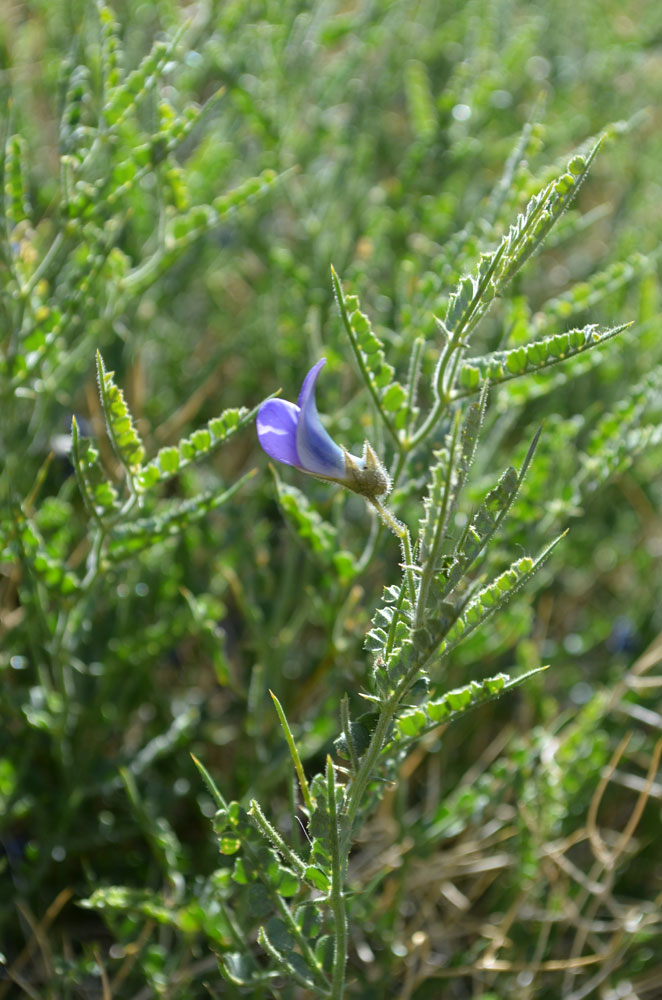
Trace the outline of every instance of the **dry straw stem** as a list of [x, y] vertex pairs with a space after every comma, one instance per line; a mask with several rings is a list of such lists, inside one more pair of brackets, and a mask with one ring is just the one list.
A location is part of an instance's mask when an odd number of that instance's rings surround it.
[[94, 948], [93, 953], [98, 970], [100, 974], [102, 989], [102, 1000], [112, 1000], [112, 993], [106, 970], [98, 948]]
[[122, 964], [113, 978], [111, 985], [111, 992], [114, 994], [131, 972], [134, 967], [153, 932], [157, 923], [153, 920], [148, 920], [141, 930], [139, 935], [133, 944], [125, 948], [125, 958]]
[[605, 867], [609, 867], [613, 862], [612, 853], [608, 850], [601, 837], [597, 825], [597, 813], [605, 791], [632, 737], [632, 733], [628, 732], [623, 738], [618, 745], [608, 765], [605, 769], [590, 803], [587, 818], [587, 829], [592, 848], [596, 857]]
[[618, 764], [630, 740], [632, 734], [628, 733], [620, 743], [604, 773], [592, 800], [587, 819], [590, 840], [597, 858], [607, 867], [614, 867], [619, 857], [623, 853], [641, 818], [644, 809], [655, 783], [655, 779], [662, 754], [662, 737], [656, 744], [649, 766], [647, 775], [634, 809], [614, 850], [610, 852], [605, 846], [600, 836], [597, 825], [597, 813], [606, 787], [612, 779]]
[[[364, 829], [352, 862], [352, 883], [379, 879], [381, 891], [380, 907], [385, 913], [403, 896], [415, 902], [411, 917], [403, 919], [397, 933], [409, 951], [403, 962], [400, 1000], [408, 1000], [424, 982], [470, 975], [478, 992], [491, 988], [499, 992], [503, 977], [525, 971], [531, 979], [530, 987], [522, 986], [517, 1000], [533, 1000], [544, 976], [548, 984], [557, 979], [558, 995], [565, 1000], [587, 999], [625, 965], [639, 933], [656, 935], [662, 932], [661, 898], [636, 908], [614, 891], [617, 873], [640, 848], [635, 836], [648, 802], [662, 793], [659, 771], [662, 760], [662, 740], [658, 740], [659, 730], [642, 716], [633, 721], [633, 727], [655, 735], [649, 742], [644, 774], [630, 773], [627, 764], [629, 737], [623, 738], [597, 778], [582, 826], [567, 836], [553, 840], [540, 824], [535, 810], [509, 799], [421, 861], [414, 856], [412, 837], [396, 843], [401, 821], [397, 820], [398, 794], [387, 792], [374, 819]], [[506, 913], [491, 918], [484, 905], [506, 871], [517, 864], [516, 841], [524, 821], [540, 856], [539, 876], [533, 892], [521, 893]], [[662, 687], [662, 674], [650, 672], [662, 662], [662, 635], [638, 658], [603, 701], [602, 719], [626, 715], [629, 691]], [[434, 773], [439, 758], [421, 743], [400, 766], [399, 783], [440, 784]], [[511, 729], [490, 746], [460, 781], [457, 790], [470, 787], [511, 742]], [[606, 789], [618, 785], [620, 801], [628, 813], [623, 825], [610, 828], [600, 821]], [[487, 948], [477, 962], [457, 968], [438, 968], [438, 955], [469, 949], [482, 939]], [[647, 969], [632, 987], [641, 1000], [656, 1000], [662, 993], [662, 969]], [[512, 928], [525, 925], [531, 930], [526, 952], [511, 941]], [[641, 748], [633, 757], [633, 765], [641, 759]], [[549, 906], [550, 893], [560, 906]]]
[[[591, 894], [585, 889], [579, 903], [580, 910], [586, 904], [585, 918], [589, 922], [593, 920], [601, 904], [607, 905], [613, 913], [617, 913], [619, 908], [611, 896], [611, 892], [615, 878], [617, 861], [629, 845], [640, 820], [658, 769], [662, 752], [662, 739], [658, 740], [652, 755], [645, 786], [638, 798], [629, 820], [611, 852], [605, 846], [597, 831], [596, 818], [600, 802], [605, 789], [631, 738], [631, 734], [627, 734], [616, 749], [592, 800], [587, 819], [587, 831], [598, 860], [591, 870], [590, 877], [595, 878], [602, 876], [604, 881], [600, 892]], [[570, 955], [575, 958], [585, 946], [589, 934], [586, 923], [577, 928]], [[569, 990], [572, 976], [570, 972], [564, 979], [564, 994]], [[627, 920], [628, 910], [623, 915], [623, 923]], [[577, 992], [577, 1000], [583, 996], [583, 992]], [[594, 839], [598, 849], [594, 845]]]
[[[40, 951], [42, 955], [50, 955], [50, 950], [47, 945], [46, 933], [55, 920], [74, 894], [72, 888], [66, 888], [60, 891], [48, 908], [40, 922], [35, 922], [31, 914], [21, 911], [29, 925], [32, 932], [31, 937], [22, 951], [7, 971], [8, 978], [20, 985], [22, 969], [30, 962], [36, 951]], [[5, 996], [10, 987], [10, 982], [0, 983], [0, 1000]]]

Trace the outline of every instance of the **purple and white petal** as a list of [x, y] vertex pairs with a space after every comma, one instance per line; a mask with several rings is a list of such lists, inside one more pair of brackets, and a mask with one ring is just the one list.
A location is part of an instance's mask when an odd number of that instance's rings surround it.
[[260, 406], [257, 415], [257, 432], [260, 445], [269, 456], [277, 461], [299, 467], [303, 467], [298, 455], [296, 440], [300, 409], [297, 405], [288, 401], [277, 399], [269, 399]]
[[301, 467], [310, 473], [332, 479], [343, 480], [346, 472], [345, 458], [341, 449], [332, 439], [321, 423], [317, 411], [315, 399], [315, 386], [318, 375], [327, 359], [321, 359], [309, 372], [304, 381], [299, 397], [300, 412], [296, 432], [296, 448]]

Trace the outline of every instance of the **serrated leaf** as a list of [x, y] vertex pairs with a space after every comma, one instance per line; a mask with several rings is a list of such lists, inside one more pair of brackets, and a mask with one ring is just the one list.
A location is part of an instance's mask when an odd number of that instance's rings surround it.
[[471, 276], [465, 276], [460, 281], [455, 291], [451, 295], [449, 299], [449, 303], [444, 323], [446, 329], [452, 334], [468, 312], [477, 289], [477, 285]]
[[480, 681], [472, 681], [468, 684], [447, 692], [436, 698], [428, 700], [417, 709], [415, 713], [424, 713], [425, 723], [421, 725], [420, 717], [416, 715], [416, 732], [404, 732], [398, 721], [397, 733], [400, 741], [410, 742], [442, 723], [452, 722], [467, 712], [488, 701], [505, 694], [547, 668], [542, 665], [513, 678], [502, 672]]
[[578, 155], [573, 158], [566, 171], [550, 183], [540, 192], [532, 197], [525, 211], [511, 228], [504, 241], [503, 262], [498, 279], [500, 288], [515, 275], [529, 258], [540, 246], [552, 228], [565, 211], [581, 186], [600, 147], [603, 139], [599, 139], [587, 155]]
[[97, 367], [100, 396], [108, 434], [115, 453], [125, 469], [130, 483], [133, 488], [135, 475], [140, 468], [144, 457], [144, 448], [133, 422], [131, 415], [122, 393], [113, 380], [113, 372], [106, 371], [101, 355], [97, 350]]
[[438, 595], [439, 600], [445, 599], [454, 589], [467, 572], [501, 525], [516, 496], [533, 456], [541, 431], [539, 430], [533, 439], [518, 474], [512, 466], [506, 469], [495, 487], [489, 491], [469, 522], [453, 554], [453, 562], [448, 571], [445, 582]]
[[534, 374], [560, 362], [569, 360], [607, 342], [630, 327], [631, 322], [616, 327], [601, 331], [594, 325], [546, 338], [509, 350], [473, 358], [461, 366], [458, 375], [458, 386], [453, 394], [453, 399], [459, 399], [479, 390], [488, 382], [494, 386], [521, 376]]
[[567, 532], [563, 532], [548, 545], [535, 560], [525, 556], [513, 562], [509, 568], [487, 586], [481, 589], [464, 609], [446, 636], [440, 650], [446, 654], [482, 624], [511, 598], [537, 571], [547, 559], [553, 550], [565, 536]]
[[502, 290], [540, 246], [554, 225], [565, 211], [586, 176], [600, 145], [601, 139], [586, 157], [575, 157], [572, 169], [553, 180], [531, 198], [524, 212], [520, 214], [494, 251], [482, 255], [479, 265], [474, 274], [463, 276], [449, 299], [444, 325], [451, 337], [444, 354], [461, 348], [498, 293]]

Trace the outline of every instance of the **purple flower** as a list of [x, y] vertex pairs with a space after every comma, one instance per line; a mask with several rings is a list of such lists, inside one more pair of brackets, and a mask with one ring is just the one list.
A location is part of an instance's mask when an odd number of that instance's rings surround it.
[[294, 466], [319, 478], [337, 482], [369, 498], [387, 493], [390, 487], [389, 477], [369, 444], [365, 442], [362, 458], [357, 458], [335, 443], [320, 422], [315, 399], [315, 384], [318, 376], [327, 359], [322, 359], [306, 374], [297, 403], [274, 398], [262, 404], [257, 413], [257, 431], [260, 444], [270, 457], [280, 462]]

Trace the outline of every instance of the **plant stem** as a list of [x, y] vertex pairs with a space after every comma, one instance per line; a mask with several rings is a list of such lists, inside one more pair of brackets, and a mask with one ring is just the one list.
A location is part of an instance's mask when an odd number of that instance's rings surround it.
[[342, 698], [340, 710], [342, 728], [347, 746], [347, 751], [351, 765], [352, 773], [356, 774], [358, 767], [358, 759], [352, 736], [349, 709], [349, 699], [346, 693]]
[[302, 860], [289, 846], [274, 827], [265, 817], [257, 800], [251, 799], [248, 813], [264, 838], [272, 843], [272, 844], [281, 855], [292, 867], [301, 878], [305, 875], [306, 866]]
[[398, 520], [387, 507], [382, 504], [377, 498], [370, 498], [370, 502], [376, 509], [383, 522], [400, 540], [403, 552], [405, 574], [407, 581], [408, 595], [413, 607], [416, 600], [416, 588], [413, 571], [413, 558], [410, 534], [406, 525]]
[[450, 456], [441, 509], [438, 515], [434, 536], [429, 552], [419, 553], [422, 564], [422, 572], [415, 612], [415, 623], [419, 626], [425, 612], [429, 590], [437, 564], [438, 555], [447, 527], [447, 523], [451, 498], [453, 470], [456, 462], [456, 450], [459, 434], [459, 410], [450, 435]]
[[331, 269], [333, 285], [342, 319], [362, 377], [370, 393], [382, 421], [393, 440], [398, 451], [402, 451], [403, 445], [391, 420], [384, 410], [382, 403], [371, 379], [349, 318], [341, 282], [335, 270], [332, 265]]
[[327, 800], [330, 824], [331, 848], [331, 903], [334, 919], [334, 943], [332, 985], [331, 996], [333, 1000], [344, 1000], [345, 970], [347, 958], [347, 920], [343, 887], [343, 875], [345, 851], [341, 854], [336, 803], [336, 793], [334, 767], [331, 758], [327, 756]]
[[342, 849], [344, 855], [348, 852], [356, 816], [366, 789], [368, 785], [398, 704], [399, 698], [394, 695], [386, 703], [382, 704], [376, 726], [365, 754], [361, 759], [357, 774], [349, 786], [349, 800], [346, 808], [347, 826], [343, 836]]
[[[381, 526], [379, 522], [373, 522], [373, 528], [367, 543], [357, 565], [357, 570], [358, 574], [362, 573], [369, 565], [374, 555], [378, 548], [381, 537]], [[391, 473], [392, 485], [391, 490], [395, 489], [397, 485], [405, 465], [408, 449], [405, 451], [403, 443], [403, 450], [399, 451], [396, 458], [394, 467]]]

